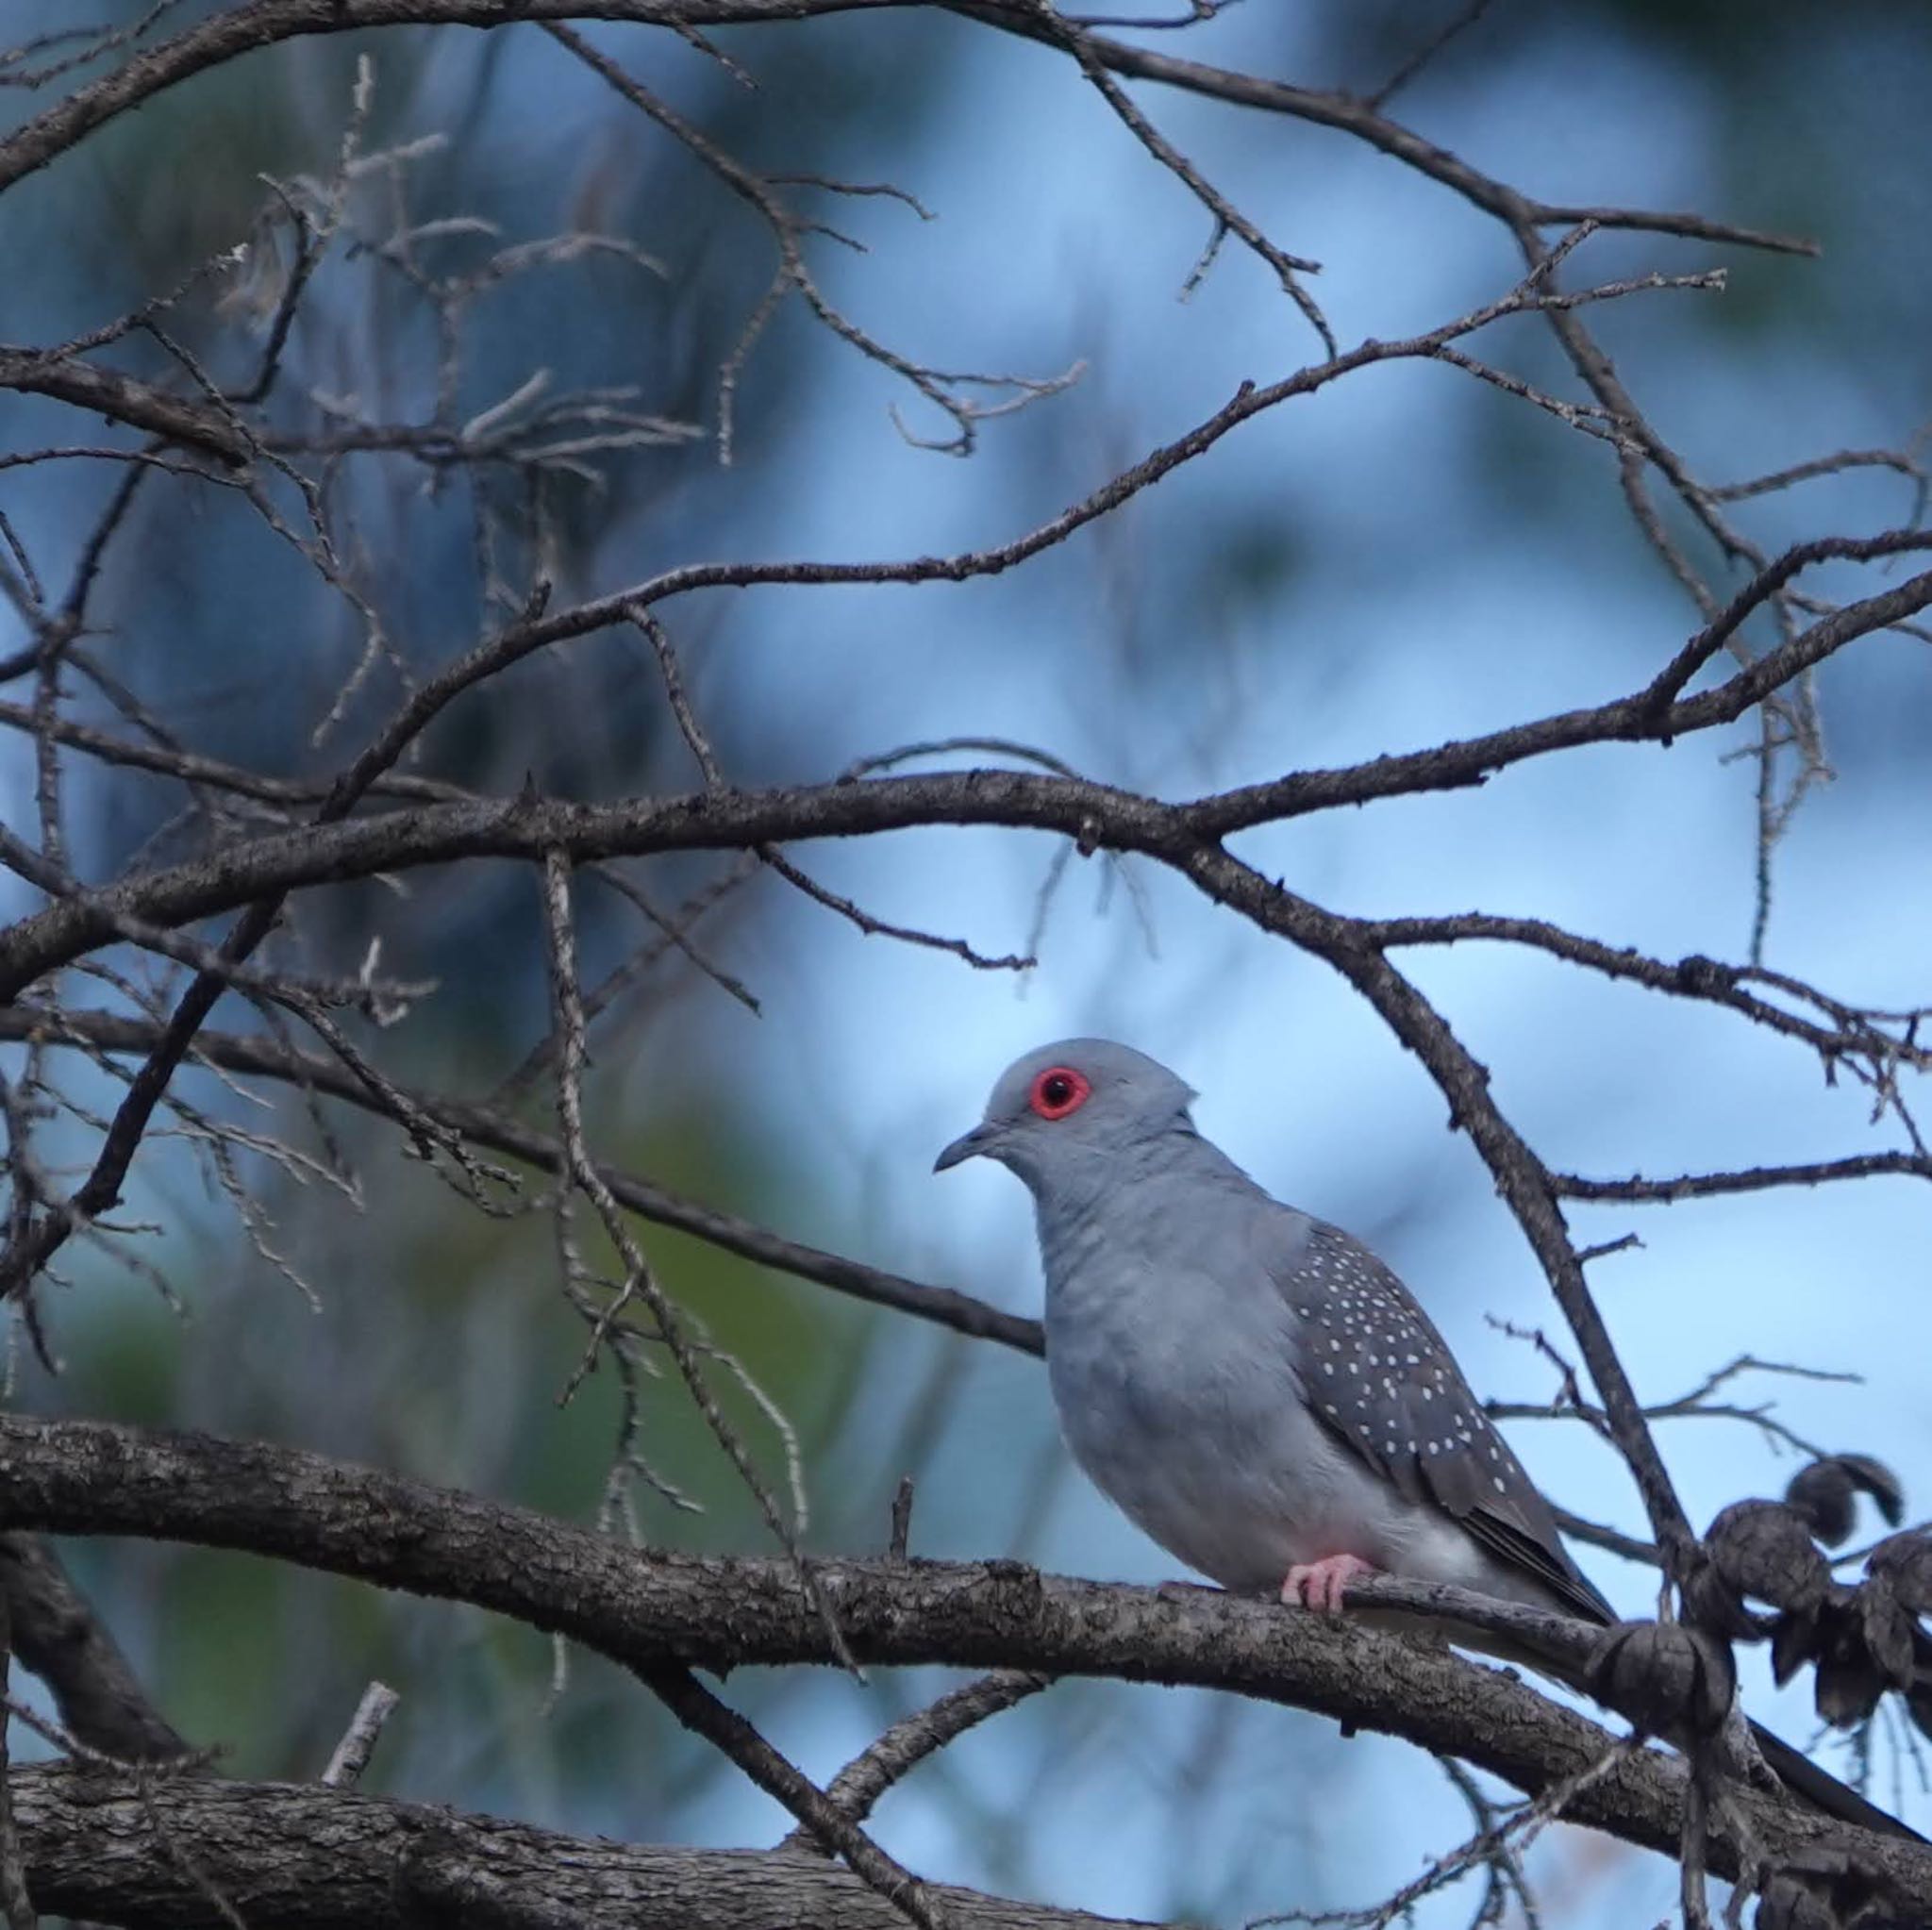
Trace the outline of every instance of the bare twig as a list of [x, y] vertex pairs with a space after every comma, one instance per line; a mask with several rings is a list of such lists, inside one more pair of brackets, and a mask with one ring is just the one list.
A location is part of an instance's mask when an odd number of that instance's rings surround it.
[[857, 1817], [833, 1801], [765, 1740], [749, 1722], [724, 1705], [683, 1668], [657, 1668], [641, 1671], [642, 1678], [684, 1725], [714, 1744], [754, 1781], [792, 1813], [828, 1851], [841, 1855], [855, 1873], [889, 1901], [920, 1930], [942, 1930], [945, 1922], [929, 1888], [882, 1850], [858, 1825]]
[[349, 1725], [333, 1751], [320, 1780], [328, 1787], [351, 1787], [360, 1779], [387, 1722], [400, 1699], [396, 1691], [379, 1681], [372, 1681], [365, 1689]]
[[[1035, 1671], [997, 1671], [958, 1688], [897, 1722], [841, 1770], [824, 1793], [830, 1805], [855, 1822], [863, 1822], [884, 1794], [920, 1763], [980, 1723], [1051, 1686], [1053, 1677]], [[801, 1845], [811, 1832], [803, 1824], [786, 1839], [791, 1846]]]

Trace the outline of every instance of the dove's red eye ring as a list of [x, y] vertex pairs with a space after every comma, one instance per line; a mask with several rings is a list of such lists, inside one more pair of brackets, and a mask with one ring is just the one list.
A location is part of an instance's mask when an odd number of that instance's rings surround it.
[[1091, 1094], [1091, 1081], [1072, 1067], [1058, 1066], [1046, 1069], [1037, 1075], [1030, 1090], [1028, 1103], [1032, 1110], [1044, 1121], [1056, 1122], [1073, 1114]]

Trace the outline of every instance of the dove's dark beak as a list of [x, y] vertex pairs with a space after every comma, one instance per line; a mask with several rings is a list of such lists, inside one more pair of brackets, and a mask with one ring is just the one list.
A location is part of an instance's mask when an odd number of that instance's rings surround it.
[[946, 1171], [968, 1159], [989, 1153], [998, 1135], [998, 1130], [991, 1123], [988, 1122], [975, 1126], [948, 1144], [940, 1154], [933, 1167], [935, 1173]]

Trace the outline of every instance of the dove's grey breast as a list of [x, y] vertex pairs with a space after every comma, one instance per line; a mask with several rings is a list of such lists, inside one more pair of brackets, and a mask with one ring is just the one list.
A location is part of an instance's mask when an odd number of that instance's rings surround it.
[[1073, 1210], [1050, 1203], [1041, 1214], [1048, 1366], [1054, 1397], [1070, 1450], [1095, 1483], [1159, 1544], [1226, 1588], [1275, 1591], [1291, 1566], [1346, 1552], [1396, 1572], [1488, 1588], [1547, 1606], [1543, 1590], [1499, 1585], [1494, 1564], [1441, 1509], [1404, 1495], [1318, 1420], [1308, 1405], [1320, 1367], [1308, 1356], [1320, 1330], [1270, 1273], [1262, 1243], [1290, 1272], [1324, 1253], [1331, 1230], [1269, 1199], [1203, 1140], [1177, 1135], [1158, 1171], [1130, 1175]]

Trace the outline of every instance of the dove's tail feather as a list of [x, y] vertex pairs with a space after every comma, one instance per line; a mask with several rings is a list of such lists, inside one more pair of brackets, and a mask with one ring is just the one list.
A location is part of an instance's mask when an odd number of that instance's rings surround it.
[[1878, 1833], [1912, 1840], [1926, 1840], [1918, 1833], [1833, 1776], [1776, 1735], [1755, 1722], [1750, 1723], [1751, 1735], [1767, 1765], [1786, 1788], [1832, 1817]]

